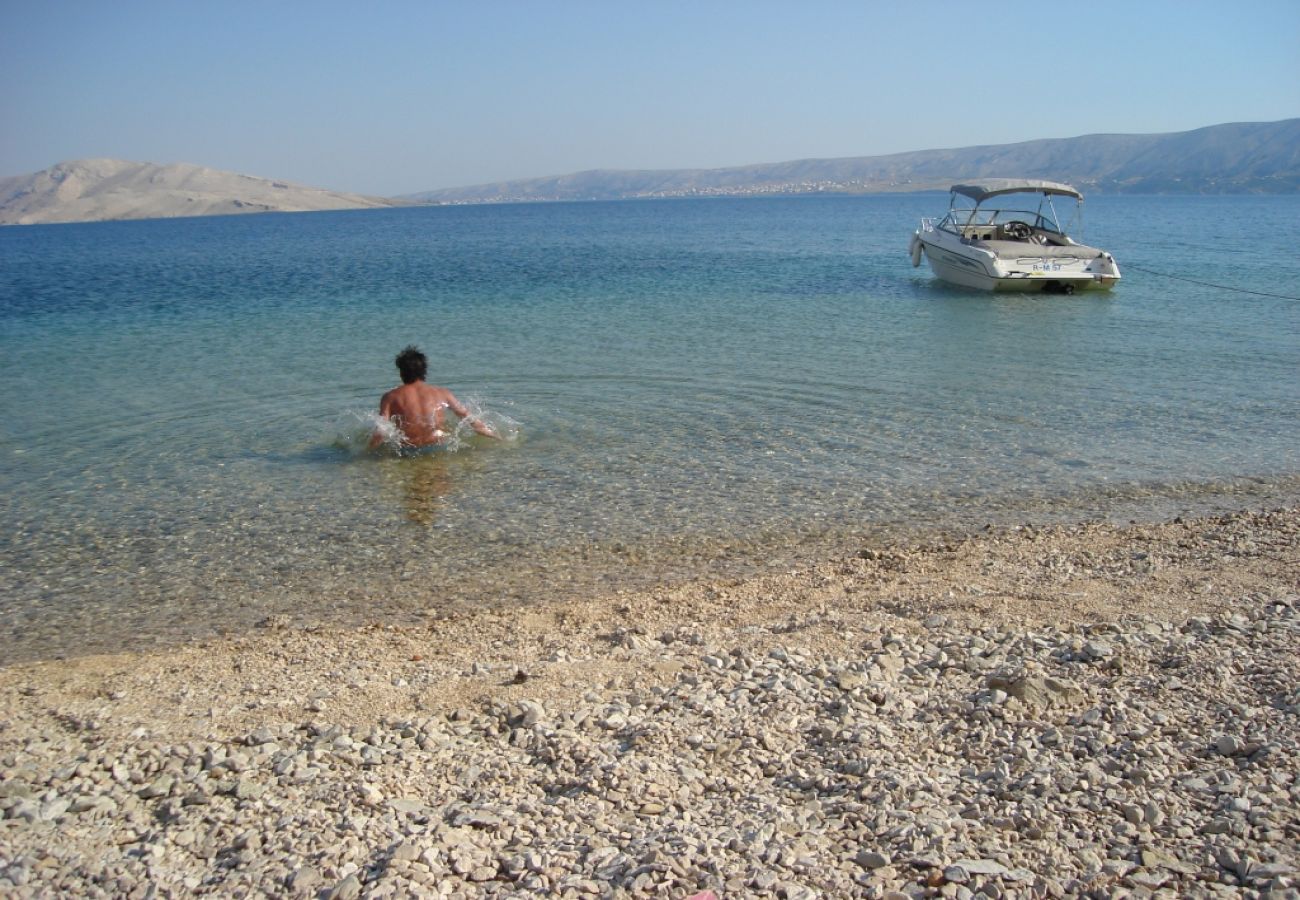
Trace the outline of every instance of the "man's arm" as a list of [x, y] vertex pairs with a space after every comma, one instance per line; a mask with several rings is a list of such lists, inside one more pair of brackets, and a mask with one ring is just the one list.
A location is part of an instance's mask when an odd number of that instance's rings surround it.
[[500, 439], [499, 435], [492, 429], [472, 414], [449, 390], [447, 396], [448, 405], [457, 416], [468, 421], [472, 428], [479, 434], [491, 438]]

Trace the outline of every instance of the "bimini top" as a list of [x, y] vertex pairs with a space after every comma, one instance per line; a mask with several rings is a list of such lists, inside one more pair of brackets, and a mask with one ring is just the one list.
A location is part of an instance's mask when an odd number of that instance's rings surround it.
[[991, 197], [1013, 193], [1041, 193], [1051, 195], [1060, 195], [1073, 197], [1078, 200], [1083, 200], [1082, 194], [1070, 185], [1042, 180], [994, 178], [967, 184], [958, 184], [951, 187], [951, 193], [959, 194], [974, 200], [978, 204]]

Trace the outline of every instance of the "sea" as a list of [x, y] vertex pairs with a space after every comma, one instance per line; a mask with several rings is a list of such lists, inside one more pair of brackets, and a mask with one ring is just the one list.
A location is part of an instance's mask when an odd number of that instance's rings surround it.
[[[1296, 503], [1300, 483], [1300, 196], [1098, 196], [1088, 198], [1081, 239], [1114, 253], [1125, 277], [1113, 291], [1062, 295], [989, 294], [945, 286], [907, 256], [918, 218], [943, 214], [947, 194], [921, 194], [450, 206], [0, 228], [0, 664], [164, 646], [246, 632], [269, 621], [311, 625], [419, 624], [479, 606], [507, 608], [578, 595], [613, 604], [621, 592], [789, 570], [879, 544], [1024, 524], [1145, 520]], [[430, 356], [429, 382], [447, 386], [506, 438], [495, 442], [460, 428], [446, 447], [420, 453], [366, 450], [380, 394], [398, 383], [393, 357], [411, 343]]]

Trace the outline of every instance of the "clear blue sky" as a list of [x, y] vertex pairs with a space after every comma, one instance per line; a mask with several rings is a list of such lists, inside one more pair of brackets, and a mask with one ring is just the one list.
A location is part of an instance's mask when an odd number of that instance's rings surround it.
[[1300, 116], [1300, 0], [1071, 2], [765, 2], [605, 0], [294, 2], [290, 0], [112, 0], [0, 0], [0, 176], [26, 174], [64, 160], [89, 157], [193, 163], [335, 189], [385, 195], [598, 168], [707, 168], [815, 157], [856, 156], [1107, 132], [1170, 132], [1233, 121], [1269, 121]]

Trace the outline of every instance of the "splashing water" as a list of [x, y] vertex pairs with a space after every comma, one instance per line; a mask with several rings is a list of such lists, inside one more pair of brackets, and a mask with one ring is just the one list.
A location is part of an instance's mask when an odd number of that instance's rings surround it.
[[382, 446], [398, 452], [405, 443], [404, 435], [392, 419], [379, 415], [376, 411], [363, 415], [368, 427], [361, 444], [362, 448], [369, 449], [370, 434], [378, 434], [381, 438]]
[[450, 444], [453, 440], [459, 447], [459, 442], [475, 433], [471, 423], [476, 421], [486, 426], [504, 442], [513, 443], [519, 439], [521, 432], [520, 423], [508, 415], [497, 410], [489, 409], [481, 399], [471, 395], [463, 401], [469, 413], [467, 417], [456, 422], [451, 434]]

